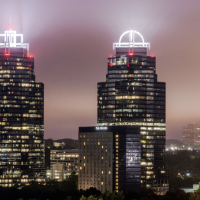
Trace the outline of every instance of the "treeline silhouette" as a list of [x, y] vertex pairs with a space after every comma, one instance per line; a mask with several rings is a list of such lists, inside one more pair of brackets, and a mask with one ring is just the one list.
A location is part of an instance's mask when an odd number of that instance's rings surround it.
[[78, 190], [76, 182], [71, 180], [67, 180], [60, 182], [53, 180], [46, 183], [46, 185], [42, 185], [35, 182], [32, 182], [29, 186], [25, 186], [20, 189], [17, 188], [17, 186], [13, 187], [0, 187], [0, 200], [81, 200], [137, 200], [190, 200], [190, 194], [183, 191], [178, 190], [174, 192], [167, 192], [165, 196], [161, 196], [154, 194], [153, 190], [149, 189], [142, 188], [140, 192], [136, 192], [132, 191], [127, 194], [123, 194], [122, 192], [117, 193], [113, 192], [113, 193], [107, 191], [107, 192], [102, 193], [95, 188], [91, 188], [87, 190]]

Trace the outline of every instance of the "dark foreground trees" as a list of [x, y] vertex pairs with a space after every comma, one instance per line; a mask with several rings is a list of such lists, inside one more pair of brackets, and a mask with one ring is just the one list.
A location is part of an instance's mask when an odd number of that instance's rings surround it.
[[46, 185], [41, 185], [34, 182], [28, 186], [25, 186], [21, 189], [17, 189], [16, 187], [6, 188], [0, 187], [0, 200], [81, 200], [138, 200], [199, 200], [200, 190], [198, 195], [193, 195], [187, 194], [183, 191], [178, 190], [174, 192], [167, 192], [167, 194], [163, 196], [159, 196], [154, 194], [154, 193], [151, 189], [147, 189], [143, 188], [140, 192], [134, 192], [134, 191], [124, 194], [121, 192], [117, 193], [113, 192], [113, 193], [107, 191], [102, 193], [95, 188], [91, 188], [87, 190], [78, 190], [75, 182], [71, 180], [67, 180], [62, 182], [58, 182], [53, 180], [46, 183]]

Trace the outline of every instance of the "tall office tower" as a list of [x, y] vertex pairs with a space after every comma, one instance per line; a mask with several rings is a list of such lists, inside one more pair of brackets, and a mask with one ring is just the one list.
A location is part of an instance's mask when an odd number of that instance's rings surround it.
[[[116, 52], [116, 56], [110, 56], [107, 61], [108, 63], [108, 69], [106, 77], [106, 82], [102, 82], [98, 83], [98, 126], [136, 126], [140, 128], [141, 140], [141, 185], [148, 188], [153, 188], [155, 193], [160, 194], [164, 194], [168, 189], [168, 177], [165, 165], [165, 132], [166, 128], [165, 109], [165, 82], [157, 82], [156, 65], [156, 61], [155, 57], [149, 55], [150, 45], [149, 43], [145, 43], [142, 35], [135, 31], [131, 30], [122, 34], [119, 40], [119, 43], [114, 43], [113, 48]], [[127, 34], [130, 40], [127, 42], [121, 42]], [[124, 158], [119, 159], [118, 167], [122, 167], [120, 164]], [[142, 42], [136, 42], [136, 39], [140, 39]]]
[[197, 124], [193, 123], [195, 124], [188, 124], [188, 126], [183, 127], [183, 143], [187, 145], [199, 145], [200, 143], [200, 128]]
[[32, 181], [36, 181], [40, 182], [45, 181], [44, 160], [44, 87], [43, 83], [39, 83], [35, 82], [34, 65], [34, 60], [32, 56], [29, 56], [29, 44], [23, 43], [23, 34], [16, 34], [16, 31], [9, 30], [11, 31], [5, 31], [5, 34], [0, 34], [3, 38], [4, 42], [0, 44], [0, 186], [11, 186], [23, 183], [27, 184]]

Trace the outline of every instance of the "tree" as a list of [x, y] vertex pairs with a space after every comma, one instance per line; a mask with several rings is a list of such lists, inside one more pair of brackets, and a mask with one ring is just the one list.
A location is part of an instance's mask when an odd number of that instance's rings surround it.
[[189, 200], [200, 200], [200, 187], [198, 190], [193, 193], [191, 193], [191, 196]]
[[92, 195], [87, 198], [88, 197], [84, 197], [82, 194], [82, 198], [81, 196], [80, 200], [104, 200], [102, 198], [98, 199], [99, 198], [96, 198], [93, 196]]
[[90, 195], [97, 197], [95, 196], [99, 197], [101, 195], [101, 191], [97, 190], [96, 188], [90, 187], [91, 188], [84, 190], [86, 191], [81, 191], [85, 197], [87, 197], [92, 196]]
[[103, 193], [102, 193], [100, 197], [104, 200], [124, 200], [125, 198], [123, 194], [123, 192], [117, 192], [119, 193], [114, 192], [112, 193], [108, 191], [107, 191]]

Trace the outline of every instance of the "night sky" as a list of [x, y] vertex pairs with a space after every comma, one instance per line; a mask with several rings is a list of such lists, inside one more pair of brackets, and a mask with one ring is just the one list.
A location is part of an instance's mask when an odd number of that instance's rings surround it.
[[78, 139], [78, 126], [95, 126], [97, 122], [97, 82], [102, 82], [106, 80], [107, 64], [107, 57], [112, 54], [112, 46], [113, 42], [118, 42], [120, 35], [124, 32], [130, 29], [136, 30], [142, 34], [146, 42], [151, 42], [151, 55], [156, 56], [157, 62], [157, 67], [158, 81], [166, 82], [166, 100], [167, 104], [166, 108], [167, 118], [167, 139], [182, 139], [182, 127], [190, 123], [196, 123], [200, 125], [200, 11], [200, 0], [141, 0], [65, 0], [32, 0], [18, 1], [1, 0], [0, 25], [0, 34], [10, 28], [24, 34], [24, 42], [30, 44], [30, 53], [35, 59], [35, 67], [36, 81], [45, 83], [45, 108], [44, 112], [45, 126], [45, 138], [51, 138], [55, 139], [66, 138], [71, 138]]

